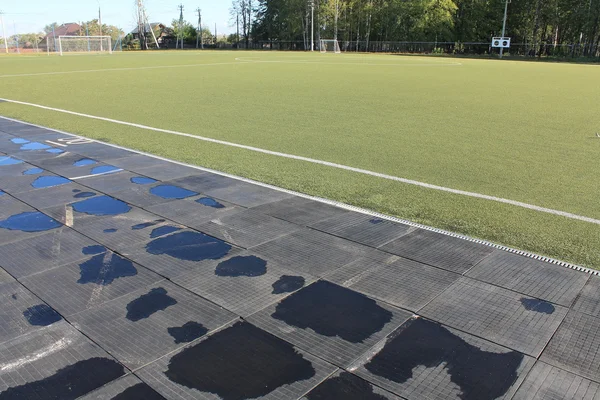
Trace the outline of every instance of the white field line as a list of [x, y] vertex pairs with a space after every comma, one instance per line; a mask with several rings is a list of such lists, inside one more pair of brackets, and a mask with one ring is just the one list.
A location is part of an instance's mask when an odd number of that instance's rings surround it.
[[88, 175], [71, 178], [68, 179], [72, 180], [78, 180], [92, 177], [96, 177], [106, 175], [115, 173], [123, 171], [123, 169], [117, 169], [113, 170], [101, 173]]
[[304, 60], [295, 60], [291, 61], [279, 60], [252, 60], [251, 57], [246, 58], [244, 57], [237, 57], [236, 61], [248, 63], [270, 63], [293, 64], [305, 64], [328, 65], [349, 65], [380, 66], [407, 67], [438, 67], [461, 66], [464, 64], [458, 62], [444, 63], [377, 63], [355, 62], [331, 62]]
[[83, 73], [109, 72], [116, 71], [127, 71], [144, 70], [163, 69], [176, 68], [197, 67], [210, 66], [235, 65], [249, 63], [244, 61], [238, 61], [234, 62], [214, 63], [187, 64], [181, 65], [166, 65], [158, 66], [136, 67], [114, 68], [87, 70], [63, 71], [54, 72], [34, 73], [18, 74], [0, 75], [0, 78], [25, 77], [53, 75], [63, 75]]
[[59, 340], [53, 344], [42, 349], [38, 353], [23, 357], [12, 362], [3, 364], [0, 364], [0, 372], [5, 372], [13, 370], [25, 364], [30, 363], [43, 358], [60, 350], [68, 346], [71, 342], [71, 340], [67, 338], [64, 338]]
[[180, 136], [217, 144], [228, 146], [284, 158], [302, 161], [358, 173], [375, 177], [444, 192], [511, 205], [523, 208], [599, 225], [600, 225], [600, 220], [563, 211], [539, 206], [509, 199], [456, 189], [440, 186], [418, 181], [394, 176], [358, 168], [321, 160], [274, 151], [225, 141], [181, 132], [169, 130], [97, 116], [61, 109], [30, 103], [15, 100], [0, 98], [3, 101], [76, 116], [113, 123], [136, 128]]

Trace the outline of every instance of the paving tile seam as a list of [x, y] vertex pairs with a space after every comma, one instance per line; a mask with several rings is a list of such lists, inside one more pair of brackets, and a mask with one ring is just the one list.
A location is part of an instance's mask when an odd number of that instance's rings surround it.
[[5, 120], [19, 123], [67, 135], [81, 139], [85, 139], [112, 147], [133, 152], [142, 155], [207, 172], [216, 174], [259, 186], [275, 190], [322, 203], [376, 217], [408, 225], [430, 231], [484, 245], [533, 259], [550, 263], [578, 271], [598, 276], [600, 276], [600, 271], [548, 257], [483, 240], [417, 223], [407, 220], [370, 210], [336, 201], [309, 195], [234, 175], [208, 168], [181, 162], [144, 152], [122, 146], [104, 142], [59, 130], [2, 116], [0, 118]]

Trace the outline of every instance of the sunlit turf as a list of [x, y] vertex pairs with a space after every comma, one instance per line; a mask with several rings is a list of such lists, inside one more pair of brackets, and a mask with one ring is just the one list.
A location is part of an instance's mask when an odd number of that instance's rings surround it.
[[[600, 139], [593, 138], [600, 129], [600, 66], [382, 55], [343, 55], [267, 52], [167, 52], [123, 54], [110, 56], [0, 57], [0, 97], [23, 101], [234, 142], [347, 165], [442, 186], [506, 198], [600, 219]], [[29, 121], [317, 195], [373, 209], [420, 222], [593, 267], [600, 268], [600, 226], [502, 204], [434, 191], [363, 175], [199, 141], [0, 102], [0, 114]]]

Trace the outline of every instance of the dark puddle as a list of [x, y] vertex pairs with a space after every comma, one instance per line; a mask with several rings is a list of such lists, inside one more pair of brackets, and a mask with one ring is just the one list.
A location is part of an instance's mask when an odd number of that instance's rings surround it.
[[181, 230], [182, 228], [174, 226], [168, 225], [167, 226], [163, 226], [156, 228], [151, 232], [150, 237], [151, 238], [155, 238], [169, 234]]
[[127, 311], [126, 318], [131, 321], [135, 322], [149, 317], [153, 314], [159, 311], [162, 311], [173, 305], [177, 304], [177, 300], [167, 295], [167, 290], [161, 287], [152, 289], [149, 293], [142, 295], [136, 299], [131, 301], [126, 307]]
[[[240, 322], [211, 336], [197, 344], [185, 349], [171, 358], [165, 375], [172, 381], [180, 385], [203, 392], [215, 394], [224, 400], [238, 400], [262, 397], [282, 386], [309, 379], [315, 375], [315, 371], [311, 363], [298, 353], [292, 345], [265, 332], [247, 323]], [[235, 384], [231, 383], [235, 378]]]
[[97, 163], [97, 161], [91, 159], [85, 158], [83, 158], [73, 163], [73, 166], [78, 167], [93, 165]]
[[104, 166], [99, 166], [92, 169], [91, 172], [92, 175], [103, 174], [114, 172], [121, 171], [121, 169], [113, 166], [107, 165], [102, 165]]
[[305, 285], [305, 278], [301, 276], [293, 276], [283, 275], [277, 281], [272, 284], [273, 289], [272, 294], [277, 294], [288, 293], [293, 292], [301, 288]]
[[73, 204], [73, 209], [78, 212], [99, 216], [108, 215], [117, 215], [126, 213], [130, 211], [131, 207], [124, 202], [108, 196], [98, 196], [82, 201]]
[[364, 367], [370, 372], [391, 381], [402, 384], [413, 377], [413, 370], [418, 367], [435, 368], [442, 365], [450, 376], [451, 381], [461, 388], [461, 400], [492, 400], [502, 397], [517, 380], [517, 371], [524, 357], [521, 353], [514, 351], [503, 353], [488, 352], [470, 344], [439, 324], [419, 318], [415, 318], [408, 321], [391, 336], [381, 351], [375, 355]]
[[26, 212], [14, 215], [4, 220], [0, 221], [0, 228], [12, 230], [17, 230], [25, 232], [38, 232], [51, 230], [62, 226], [62, 224], [43, 213], [39, 212]]
[[20, 148], [20, 150], [42, 150], [51, 149], [51, 146], [47, 145], [37, 142], [28, 142], [30, 143], [23, 144]]
[[96, 255], [90, 259], [80, 264], [80, 277], [77, 283], [82, 284], [86, 284], [91, 283], [104, 286], [111, 284], [114, 280], [125, 277], [129, 277], [137, 275], [137, 270], [131, 261], [125, 259], [111, 252]]
[[164, 400], [165, 398], [160, 395], [151, 388], [151, 387], [144, 383], [139, 383], [126, 389], [119, 394], [111, 398], [111, 400]]
[[40, 168], [32, 168], [23, 172], [23, 175], [34, 175], [39, 174], [43, 172], [44, 172], [44, 170]]
[[16, 294], [12, 294], [11, 297], [11, 298], [16, 300], [18, 298]]
[[200, 337], [205, 335], [208, 331], [203, 325], [197, 322], [193, 321], [189, 321], [180, 327], [170, 327], [167, 329], [169, 334], [175, 339], [175, 344], [183, 343], [187, 343], [192, 341]]
[[170, 185], [160, 185], [150, 189], [150, 193], [165, 199], [182, 199], [194, 196], [198, 194], [198, 193], [176, 186]]
[[130, 180], [132, 183], [140, 185], [144, 185], [151, 184], [157, 182], [157, 180], [151, 178], [145, 177], [132, 177]]
[[74, 195], [74, 198], [80, 199], [81, 198], [87, 198], [92, 197], [96, 195], [96, 193], [92, 192], [81, 192]]
[[377, 224], [382, 223], [385, 221], [381, 219], [375, 219], [377, 218], [373, 219], [372, 219], [368, 221], [372, 224]]
[[58, 186], [70, 183], [70, 180], [66, 178], [58, 176], [41, 176], [37, 178], [31, 184], [31, 186], [37, 189]]
[[15, 144], [25, 144], [30, 142], [31, 141], [21, 138], [14, 138], [10, 140], [10, 141]]
[[237, 256], [229, 259], [218, 264], [215, 270], [215, 275], [223, 277], [255, 277], [263, 275], [267, 272], [267, 267], [266, 269], [267, 262], [259, 257], [253, 256]]
[[73, 189], [72, 192], [74, 193], [78, 193], [82, 191], [78, 189], [77, 189]]
[[6, 193], [0, 190], [0, 196], [4, 195]]
[[197, 232], [185, 231], [162, 237], [153, 240], [146, 245], [146, 251], [151, 254], [158, 255], [165, 254], [178, 259], [190, 261], [200, 261], [209, 259], [214, 260], [219, 259], [228, 254], [231, 249], [230, 245], [216, 238]]
[[144, 229], [148, 227], [154, 226], [165, 221], [164, 219], [159, 219], [159, 220], [143, 223], [132, 226], [131, 230], [140, 230]]
[[33, 306], [25, 310], [23, 313], [24, 316], [31, 325], [38, 326], [48, 326], [52, 324], [61, 320], [61, 316], [52, 308], [45, 304], [41, 304], [39, 305]]
[[19, 164], [23, 163], [23, 161], [10, 157], [6, 157], [0, 156], [0, 166], [6, 166]]
[[104, 233], [114, 233], [118, 231], [118, 230], [114, 228], [111, 228], [103, 230]]
[[526, 310], [546, 314], [553, 314], [556, 308], [550, 303], [542, 300], [530, 298], [521, 298], [520, 301], [523, 306]]
[[107, 251], [107, 250], [104, 246], [100, 245], [93, 245], [85, 247], [84, 247], [81, 252], [85, 255], [94, 255], [103, 253]]
[[211, 198], [207, 197], [202, 197], [204, 198], [197, 199], [196, 202], [205, 206], [208, 206], [214, 208], [220, 209], [225, 207], [224, 205]]
[[45, 150], [49, 153], [55, 154], [59, 154], [64, 153], [64, 151], [60, 149], [52, 148], [47, 150]]
[[336, 336], [353, 343], [360, 343], [382, 329], [392, 319], [393, 314], [380, 306], [373, 300], [361, 294], [340, 286], [324, 281], [319, 281], [286, 298], [278, 304], [272, 317], [293, 326], [303, 329], [310, 328], [318, 334], [330, 337]]
[[373, 385], [366, 381], [348, 372], [342, 372], [339, 376], [328, 379], [322, 383], [305, 396], [309, 400], [329, 400], [333, 399], [354, 400], [387, 400], [387, 398], [373, 392]]
[[0, 399], [32, 399], [36, 398], [70, 400], [75, 399], [88, 393], [121, 376], [125, 373], [124, 367], [115, 361], [110, 359], [97, 357], [75, 363], [59, 370], [51, 376], [40, 380], [9, 388], [0, 393]]

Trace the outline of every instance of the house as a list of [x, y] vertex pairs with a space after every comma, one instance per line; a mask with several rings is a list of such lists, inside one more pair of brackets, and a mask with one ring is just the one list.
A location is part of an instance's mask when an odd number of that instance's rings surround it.
[[45, 47], [49, 46], [53, 50], [57, 48], [58, 42], [58, 38], [61, 36], [80, 36], [82, 28], [79, 24], [75, 23], [67, 23], [59, 26], [54, 29], [54, 31], [49, 33], [44, 37], [40, 43], [40, 47]]
[[[170, 40], [175, 38], [173, 30], [165, 25], [164, 24], [155, 22], [156, 23], [145, 24], [145, 30], [149, 35], [151, 29], [155, 33], [157, 41], [160, 46], [166, 45]], [[129, 34], [133, 40], [139, 40], [140, 36], [138, 26], [133, 30]], [[152, 41], [151, 36], [149, 41]]]

